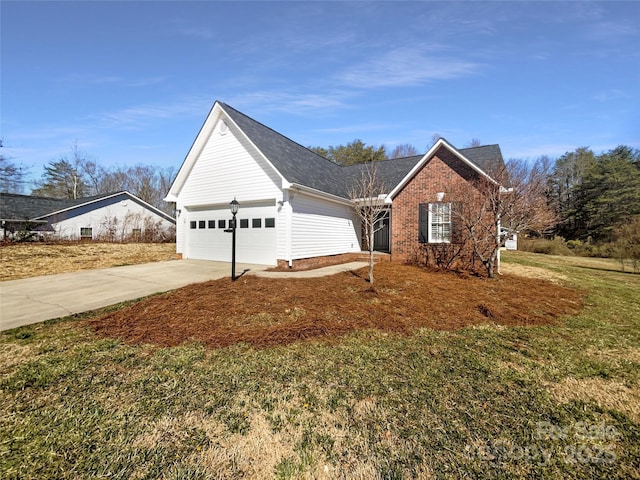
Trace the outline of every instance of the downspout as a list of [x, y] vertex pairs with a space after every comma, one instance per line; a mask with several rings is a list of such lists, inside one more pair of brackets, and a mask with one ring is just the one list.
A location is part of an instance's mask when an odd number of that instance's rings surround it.
[[288, 262], [289, 269], [293, 267], [292, 250], [292, 217], [293, 209], [291, 204], [291, 200], [290, 191], [286, 188], [283, 192], [283, 204], [282, 208], [285, 209], [286, 215], [286, 237], [287, 241], [286, 252], [286, 259]]

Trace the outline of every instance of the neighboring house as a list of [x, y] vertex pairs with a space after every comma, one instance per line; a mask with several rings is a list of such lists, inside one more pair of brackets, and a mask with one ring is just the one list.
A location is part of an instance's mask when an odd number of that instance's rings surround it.
[[517, 250], [517, 237], [518, 237], [517, 233], [514, 233], [510, 235], [509, 234], [508, 230], [504, 229], [500, 231], [504, 237], [506, 237], [504, 240], [504, 248], [507, 250]]
[[0, 193], [0, 214], [4, 238], [31, 236], [69, 240], [87, 239], [111, 241], [136, 240], [158, 241], [172, 238], [175, 230], [175, 219], [126, 191], [76, 199], [65, 199]]
[[[309, 150], [225, 104], [216, 101], [185, 159], [165, 200], [176, 203], [177, 221], [177, 252], [187, 258], [229, 261], [231, 257], [231, 237], [225, 232], [230, 218], [229, 203], [235, 198], [239, 202], [236, 261], [269, 265], [292, 265], [296, 260], [362, 251], [362, 228], [349, 197], [349, 188], [360, 176], [363, 165], [342, 167]], [[376, 250], [389, 252], [393, 261], [410, 260], [422, 243], [450, 241], [452, 229], [448, 205], [441, 194], [458, 185], [468, 186], [472, 179], [504, 163], [499, 147], [494, 145], [457, 150], [444, 139], [439, 139], [425, 155], [376, 162], [377, 174], [390, 189], [384, 200], [389, 212], [381, 221], [373, 243]]]

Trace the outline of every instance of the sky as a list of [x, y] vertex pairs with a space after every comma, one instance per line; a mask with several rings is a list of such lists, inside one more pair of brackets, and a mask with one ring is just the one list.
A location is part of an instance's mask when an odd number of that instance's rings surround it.
[[338, 146], [358, 138], [370, 145], [392, 147], [408, 143], [425, 153], [438, 135], [461, 149], [477, 138], [483, 144], [499, 144], [505, 158], [535, 159], [544, 154], [552, 158], [586, 145], [598, 153], [623, 145], [640, 148], [640, 2], [430, 2], [338, 2], [96, 1], [46, 2], [2, 0], [1, 7], [0, 137], [3, 142], [2, 154], [28, 170], [31, 179], [40, 178], [45, 164], [71, 154], [73, 147], [106, 168], [139, 164], [178, 170], [215, 100], [220, 100], [304, 146]]

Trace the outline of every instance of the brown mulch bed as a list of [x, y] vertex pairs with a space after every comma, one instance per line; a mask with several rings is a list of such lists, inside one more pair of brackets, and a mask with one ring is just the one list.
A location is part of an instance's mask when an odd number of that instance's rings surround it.
[[555, 322], [561, 317], [578, 313], [582, 306], [583, 294], [577, 290], [540, 279], [506, 276], [494, 280], [475, 277], [461, 277], [451, 273], [435, 272], [412, 266], [383, 263], [376, 266], [375, 290], [366, 282], [366, 269], [319, 278], [305, 279], [274, 279], [245, 276], [232, 283], [228, 278], [188, 286], [172, 292], [155, 296], [87, 322], [100, 336], [119, 338], [131, 344], [147, 343], [162, 346], [174, 346], [187, 342], [199, 342], [212, 347], [222, 347], [240, 343], [247, 343], [259, 348], [285, 344], [307, 339], [336, 337], [358, 329], [375, 329], [407, 335], [419, 327], [449, 330], [480, 324], [519, 325], [539, 325]]

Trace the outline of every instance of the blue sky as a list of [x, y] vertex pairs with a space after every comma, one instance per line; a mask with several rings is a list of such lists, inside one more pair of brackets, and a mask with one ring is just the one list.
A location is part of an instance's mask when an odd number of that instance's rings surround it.
[[103, 1], [42, 2], [1, 1], [1, 132], [5, 155], [30, 168], [32, 177], [40, 177], [43, 164], [69, 154], [73, 145], [106, 167], [139, 163], [179, 168], [215, 99], [219, 99], [303, 145], [340, 145], [359, 137], [368, 144], [393, 146], [407, 142], [426, 152], [435, 133], [461, 148], [477, 137], [484, 144], [499, 143], [506, 158], [535, 158], [544, 154], [554, 157], [583, 145], [600, 152], [622, 144], [640, 148], [640, 2], [262, 2], [164, 1], [128, 2]]

